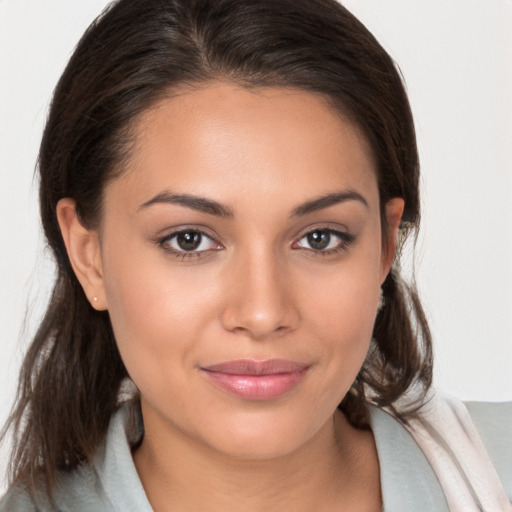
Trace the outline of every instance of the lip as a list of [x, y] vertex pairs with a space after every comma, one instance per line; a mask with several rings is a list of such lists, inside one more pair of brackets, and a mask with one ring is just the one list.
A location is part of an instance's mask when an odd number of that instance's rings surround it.
[[251, 400], [270, 400], [281, 396], [295, 388], [304, 377], [309, 369], [308, 365], [287, 360], [273, 359], [264, 361], [248, 360], [247, 359], [227, 361], [200, 369], [208, 380], [221, 389], [235, 396]]

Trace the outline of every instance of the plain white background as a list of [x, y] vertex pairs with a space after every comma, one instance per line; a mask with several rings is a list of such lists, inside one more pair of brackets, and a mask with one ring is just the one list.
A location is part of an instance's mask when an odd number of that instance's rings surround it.
[[[416, 252], [417, 281], [430, 320], [435, 342], [437, 386], [465, 400], [512, 400], [512, 30], [512, 0], [350, 0], [343, 3], [365, 23], [398, 62], [405, 78], [416, 120], [423, 176], [423, 223]], [[103, 0], [0, 0], [0, 401], [0, 424], [5, 420], [14, 395], [18, 369], [24, 351], [42, 313], [51, 287], [53, 269], [38, 226], [37, 183], [33, 176], [40, 137], [53, 88], [80, 35], [107, 2]], [[4, 473], [7, 452], [4, 446], [0, 451], [0, 476]]]

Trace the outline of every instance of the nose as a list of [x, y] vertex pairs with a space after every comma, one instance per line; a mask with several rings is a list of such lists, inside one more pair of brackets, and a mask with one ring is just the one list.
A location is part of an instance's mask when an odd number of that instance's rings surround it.
[[301, 320], [293, 291], [293, 283], [286, 270], [286, 264], [282, 262], [271, 253], [249, 256], [241, 257], [229, 270], [230, 275], [227, 281], [229, 289], [227, 294], [229, 298], [222, 313], [222, 319], [223, 327], [232, 332], [245, 335], [255, 340], [262, 340], [293, 331]]

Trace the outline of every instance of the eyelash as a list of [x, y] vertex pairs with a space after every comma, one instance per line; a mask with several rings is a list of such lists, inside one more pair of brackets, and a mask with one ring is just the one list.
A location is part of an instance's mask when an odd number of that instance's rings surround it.
[[[182, 260], [196, 259], [201, 257], [207, 250], [200, 251], [194, 250], [189, 251], [183, 250], [177, 250], [166, 246], [166, 244], [181, 234], [185, 234], [187, 233], [199, 235], [221, 246], [214, 238], [198, 228], [185, 228], [174, 232], [166, 236], [158, 241], [158, 245], [167, 253], [176, 258]], [[212, 249], [216, 251], [220, 249]]]
[[349, 233], [340, 231], [329, 227], [317, 227], [308, 231], [301, 236], [298, 241], [293, 244], [294, 245], [315, 232], [321, 232], [329, 234], [327, 235], [337, 237], [340, 241], [337, 246], [330, 249], [320, 250], [322, 249], [303, 248], [307, 250], [313, 252], [315, 256], [317, 255], [323, 257], [333, 255], [345, 251], [355, 240], [355, 236]]
[[[298, 249], [304, 249], [311, 252], [315, 255], [324, 257], [345, 251], [355, 240], [356, 237], [348, 233], [337, 230], [327, 227], [316, 227], [303, 234], [297, 241], [293, 243], [291, 248]], [[212, 236], [199, 229], [193, 228], [181, 229], [170, 234], [157, 241], [158, 245], [167, 253], [180, 260], [196, 259], [202, 257], [207, 252], [211, 250], [220, 250], [220, 248], [203, 250], [202, 251], [192, 250], [188, 251], [184, 250], [176, 250], [165, 245], [181, 234], [189, 233], [199, 235], [221, 246]], [[320, 232], [326, 233], [330, 236], [334, 236], [340, 239], [340, 243], [336, 247], [326, 250], [301, 247], [293, 247], [296, 244], [313, 233]]]

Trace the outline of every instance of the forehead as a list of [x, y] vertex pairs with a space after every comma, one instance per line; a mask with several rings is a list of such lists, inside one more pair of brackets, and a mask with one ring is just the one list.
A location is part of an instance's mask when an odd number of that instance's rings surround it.
[[289, 88], [256, 88], [248, 89], [229, 83], [213, 83], [195, 90], [183, 90], [163, 100], [142, 115], [134, 125], [135, 141], [126, 170], [117, 181], [134, 192], [141, 201], [166, 189], [181, 193], [191, 192], [214, 197], [217, 201], [228, 202], [238, 195], [257, 200], [256, 193], [282, 201], [289, 198], [299, 202], [313, 195], [329, 193], [337, 189], [359, 189], [367, 195], [377, 195], [375, 166], [369, 146], [360, 131], [351, 123], [321, 95]]

